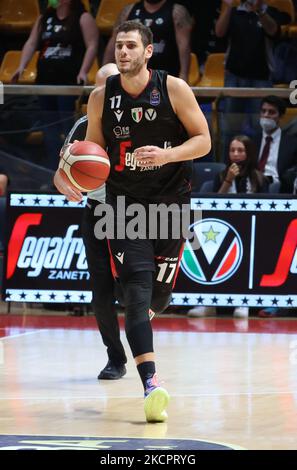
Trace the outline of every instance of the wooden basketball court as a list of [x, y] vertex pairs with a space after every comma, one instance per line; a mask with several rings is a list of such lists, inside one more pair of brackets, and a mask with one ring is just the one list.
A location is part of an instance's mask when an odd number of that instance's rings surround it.
[[[191, 442], [191, 446], [207, 444], [211, 448], [215, 443], [232, 448], [259, 449], [296, 449], [297, 435], [297, 319], [247, 319], [219, 318], [191, 319], [183, 317], [163, 317], [153, 319], [159, 378], [171, 395], [168, 423], [146, 424], [143, 411], [143, 391], [123, 331], [122, 336], [128, 355], [127, 376], [117, 381], [97, 381], [97, 374], [106, 362], [106, 355], [97, 331], [93, 317], [0, 315], [0, 449], [18, 445], [45, 448], [87, 448], [108, 449], [137, 438], [144, 448], [170, 448], [168, 442]], [[132, 441], [129, 448], [139, 448], [139, 441]]]

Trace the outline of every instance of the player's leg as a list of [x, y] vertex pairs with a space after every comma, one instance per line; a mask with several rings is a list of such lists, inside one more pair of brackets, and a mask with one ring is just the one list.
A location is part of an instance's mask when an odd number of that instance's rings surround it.
[[169, 396], [166, 390], [159, 385], [156, 374], [155, 357], [153, 345], [153, 336], [152, 327], [149, 319], [148, 312], [151, 304], [153, 285], [153, 272], [155, 269], [153, 247], [150, 240], [127, 240], [109, 240], [110, 248], [113, 256], [114, 268], [120, 280], [124, 298], [126, 320], [125, 325], [127, 338], [141, 379], [143, 384], [145, 397], [145, 412], [147, 421], [154, 422], [164, 421], [167, 417], [165, 409], [169, 400]]
[[114, 282], [110, 267], [110, 256], [106, 240], [99, 240], [95, 238], [94, 231], [95, 220], [93, 207], [85, 207], [82, 223], [82, 233], [85, 246], [88, 265], [93, 296], [93, 307], [97, 323], [103, 342], [107, 348], [107, 352], [109, 361], [107, 365], [101, 372], [98, 377], [100, 379], [116, 379], [121, 377], [127, 372], [124, 365], [127, 361], [124, 349], [120, 339], [120, 333], [118, 321], [114, 303]]

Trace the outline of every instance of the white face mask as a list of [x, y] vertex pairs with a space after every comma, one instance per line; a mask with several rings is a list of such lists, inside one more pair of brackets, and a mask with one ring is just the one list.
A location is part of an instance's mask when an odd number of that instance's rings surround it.
[[277, 128], [278, 126], [274, 119], [268, 118], [260, 118], [260, 125], [263, 130], [268, 133]]

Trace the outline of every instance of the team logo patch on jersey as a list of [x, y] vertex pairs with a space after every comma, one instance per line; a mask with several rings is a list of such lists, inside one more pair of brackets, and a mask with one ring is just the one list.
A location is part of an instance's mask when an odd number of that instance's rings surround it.
[[115, 126], [117, 127], [113, 128], [113, 131], [117, 139], [118, 138], [124, 138], [129, 137], [130, 133], [130, 129], [129, 126]]
[[156, 19], [156, 24], [158, 25], [162, 25], [164, 23], [164, 19], [160, 17]]
[[150, 96], [150, 104], [153, 106], [158, 106], [160, 103], [160, 93], [158, 89], [154, 88], [151, 93]]
[[116, 117], [118, 122], [120, 122], [124, 112], [125, 111], [117, 110], [115, 111], [114, 112], [114, 113]]
[[137, 108], [133, 108], [131, 109], [131, 113], [133, 120], [137, 123], [139, 123], [141, 120], [143, 116], [143, 108], [141, 107]]
[[123, 264], [124, 262], [124, 252], [120, 253], [120, 252], [116, 255], [115, 256], [120, 263]]
[[145, 111], [145, 117], [148, 121], [152, 121], [156, 119], [157, 115], [157, 111], [156, 113], [155, 109], [150, 108]]

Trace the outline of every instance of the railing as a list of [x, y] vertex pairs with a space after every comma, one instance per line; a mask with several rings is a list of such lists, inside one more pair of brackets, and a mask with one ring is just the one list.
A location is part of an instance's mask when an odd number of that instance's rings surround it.
[[[291, 82], [291, 88], [240, 88], [218, 87], [191, 87], [200, 104], [211, 103], [211, 110], [203, 109], [206, 115], [212, 131], [213, 151], [213, 158], [217, 161], [223, 160], [226, 152], [226, 145], [223, 138], [227, 141], [229, 137], [226, 132], [226, 127], [227, 123], [224, 114], [223, 107], [220, 107], [221, 100], [226, 97], [243, 98], [262, 98], [268, 95], [274, 95], [284, 99], [290, 99], [290, 102], [293, 107], [297, 105], [297, 80]], [[42, 85], [10, 85], [3, 85], [4, 101], [5, 105], [5, 96], [13, 95], [16, 96], [39, 96], [43, 95], [70, 96], [78, 96], [76, 111], [84, 114], [86, 110], [81, 108], [81, 102], [86, 103], [88, 96], [94, 88], [93, 86], [64, 86]], [[39, 125], [31, 129], [31, 131], [41, 131], [45, 128]], [[59, 122], [53, 118], [53, 124]], [[16, 133], [19, 131], [12, 131], [9, 133]], [[64, 119], [66, 123], [69, 117]], [[9, 134], [8, 130], [5, 134]]]
[[[291, 93], [293, 92], [293, 88], [239, 88], [217, 87], [193, 87], [192, 89], [196, 97], [210, 98], [229, 97], [260, 98], [269, 95], [274, 95], [285, 99], [290, 97]], [[93, 86], [64, 86], [42, 85], [4, 85], [4, 93], [16, 95], [74, 95], [78, 96], [85, 95], [89, 95], [94, 88]]]

